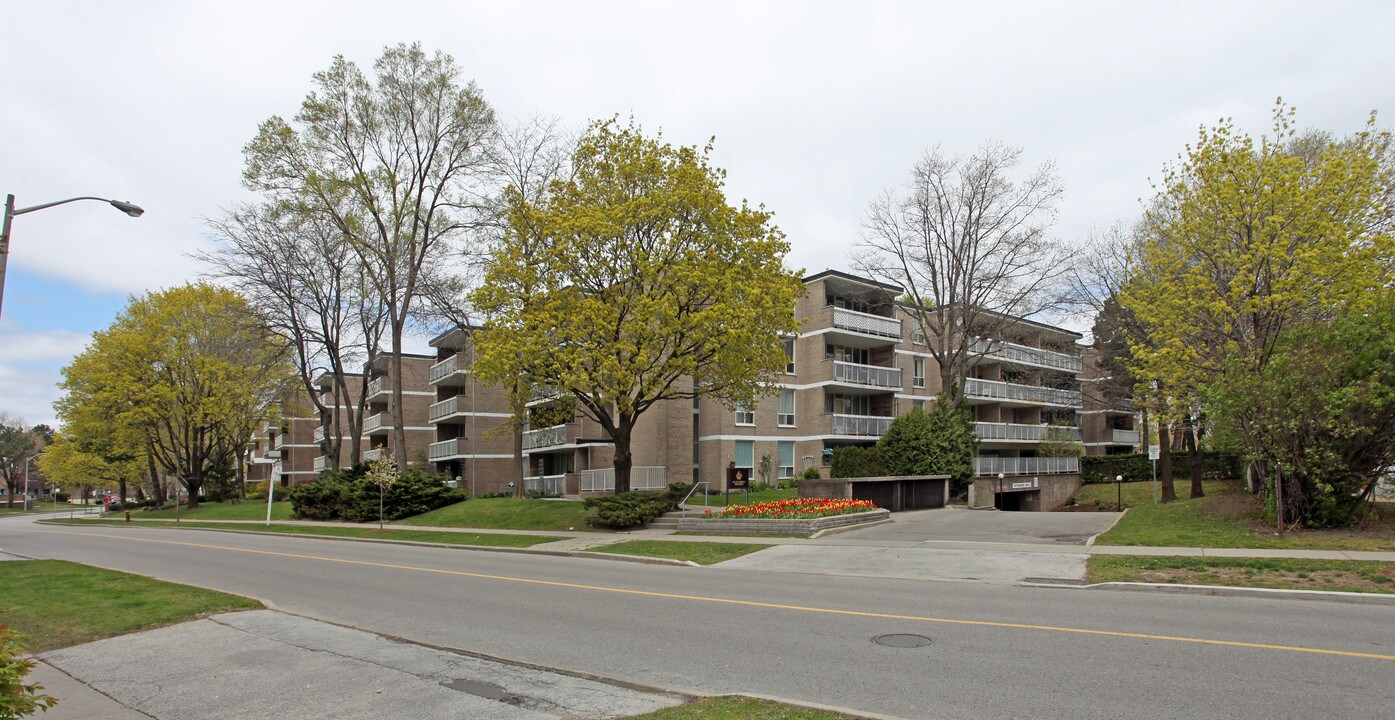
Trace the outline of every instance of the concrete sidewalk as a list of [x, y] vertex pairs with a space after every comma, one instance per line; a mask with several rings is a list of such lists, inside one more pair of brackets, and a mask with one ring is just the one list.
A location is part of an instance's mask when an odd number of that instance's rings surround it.
[[372, 719], [407, 716], [428, 720], [469, 717], [509, 720], [559, 720], [563, 718], [613, 718], [645, 713], [680, 704], [683, 698], [445, 651], [270, 610], [223, 614], [41, 654], [43, 665], [30, 676], [61, 702], [42, 717], [46, 720], [108, 719], [119, 720], [294, 717], [299, 720]]

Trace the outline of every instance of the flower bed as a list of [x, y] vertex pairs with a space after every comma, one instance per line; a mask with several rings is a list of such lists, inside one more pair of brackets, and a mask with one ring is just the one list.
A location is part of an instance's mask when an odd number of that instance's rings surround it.
[[717, 512], [707, 510], [704, 517], [718, 519], [808, 519], [850, 514], [875, 510], [876, 506], [871, 501], [863, 500], [798, 498], [745, 505], [734, 505]]

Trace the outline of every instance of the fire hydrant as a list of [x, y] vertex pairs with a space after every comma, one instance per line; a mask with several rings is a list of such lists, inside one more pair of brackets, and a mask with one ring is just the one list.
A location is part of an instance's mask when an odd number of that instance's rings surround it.
[[131, 514], [129, 510], [125, 510], [125, 521], [127, 522], [131, 522]]

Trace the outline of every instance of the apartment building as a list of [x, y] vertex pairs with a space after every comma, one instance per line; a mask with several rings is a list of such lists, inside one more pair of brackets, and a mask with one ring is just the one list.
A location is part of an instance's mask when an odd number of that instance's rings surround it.
[[1125, 454], [1139, 452], [1142, 441], [1141, 433], [1137, 426], [1138, 416], [1132, 400], [1123, 389], [1110, 382], [1109, 372], [1104, 367], [1099, 348], [1092, 346], [1084, 352], [1085, 367], [1082, 379], [1083, 407], [1080, 415], [1084, 446], [1088, 455]]
[[[409, 466], [429, 467], [428, 447], [435, 438], [436, 428], [428, 422], [428, 409], [437, 398], [428, 381], [430, 368], [437, 358], [433, 355], [402, 353], [402, 414], [405, 431], [407, 461]], [[395, 425], [388, 405], [394, 389], [389, 371], [391, 354], [381, 353], [365, 366], [365, 376], [368, 386], [362, 431], [368, 446], [362, 456], [366, 462], [385, 456], [392, 457], [395, 453], [396, 440]]]
[[272, 480], [281, 487], [313, 481], [318, 474], [317, 460], [321, 450], [316, 433], [320, 422], [306, 410], [312, 405], [302, 397], [281, 403], [279, 420], [264, 422], [248, 443], [249, 450], [245, 477], [248, 482], [260, 482]]
[[474, 495], [506, 491], [514, 475], [510, 470], [514, 461], [513, 444], [514, 437], [508, 395], [502, 387], [480, 383], [469, 370], [476, 356], [468, 333], [465, 329], [452, 329], [432, 339], [429, 344], [437, 350], [433, 363], [428, 367], [427, 380], [435, 401], [427, 407], [427, 421], [434, 429], [433, 441], [428, 447], [428, 458], [434, 468]]
[[[747, 408], [728, 409], [706, 398], [695, 404], [697, 477], [720, 488], [727, 463], [750, 469], [758, 480], [763, 458], [770, 458], [771, 479], [790, 477], [815, 466], [825, 473], [835, 447], [874, 444], [897, 415], [935, 400], [941, 392], [939, 373], [916, 322], [899, 299], [905, 292], [900, 287], [832, 270], [805, 277], [806, 294], [796, 306], [802, 332], [786, 341], [787, 366], [777, 381], [777, 393]], [[1075, 473], [1079, 465], [1072, 459], [1037, 457], [1036, 449], [1050, 424], [1063, 424], [1079, 440], [1077, 413], [1081, 410], [1079, 333], [1028, 320], [1015, 320], [1003, 337], [977, 339], [974, 348], [976, 356], [963, 392], [982, 443], [975, 470], [981, 476]]]

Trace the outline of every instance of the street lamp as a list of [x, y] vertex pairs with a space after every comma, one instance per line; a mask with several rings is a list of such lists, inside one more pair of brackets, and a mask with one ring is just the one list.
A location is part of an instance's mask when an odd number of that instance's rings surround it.
[[80, 200], [93, 200], [107, 203], [132, 217], [140, 217], [145, 210], [129, 202], [89, 196], [76, 197], [22, 208], [15, 208], [15, 195], [9, 194], [6, 200], [3, 219], [3, 224], [0, 228], [0, 306], [3, 301], [3, 292], [11, 229], [11, 220], [16, 216]]
[[997, 495], [995, 498], [995, 507], [1000, 510], [1002, 509], [1002, 504], [1003, 500], [1002, 495], [1002, 485], [1004, 478], [1004, 473], [1000, 472], [997, 476], [998, 484], [997, 491]]

